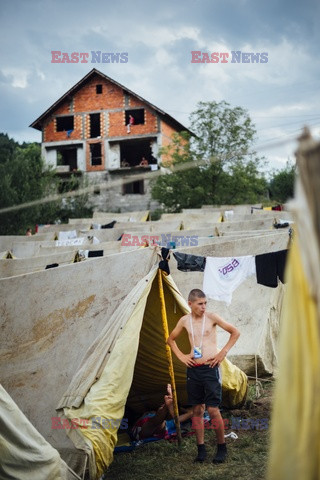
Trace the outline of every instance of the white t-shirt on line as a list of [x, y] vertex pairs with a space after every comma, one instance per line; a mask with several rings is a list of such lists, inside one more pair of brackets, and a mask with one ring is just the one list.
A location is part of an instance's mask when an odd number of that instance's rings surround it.
[[256, 273], [255, 260], [255, 256], [240, 256], [238, 257], [207, 257], [204, 273], [203, 286], [203, 290], [207, 297], [220, 301], [225, 301], [228, 305], [231, 303], [233, 291], [248, 277]]

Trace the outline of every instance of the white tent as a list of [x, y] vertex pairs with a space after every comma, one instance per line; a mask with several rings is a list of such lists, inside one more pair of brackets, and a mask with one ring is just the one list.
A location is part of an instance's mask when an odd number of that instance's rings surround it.
[[[231, 305], [227, 306], [225, 303], [209, 299], [208, 304], [208, 309], [216, 312], [239, 329], [241, 333], [241, 337], [232, 350], [230, 359], [249, 375], [255, 375], [257, 367], [259, 375], [271, 374], [277, 369], [277, 351], [276, 347], [279, 329], [279, 321], [282, 305], [284, 287], [281, 283], [276, 289], [258, 285], [255, 274], [245, 280], [233, 293]], [[271, 234], [228, 240], [228, 237], [219, 237], [218, 241], [193, 247], [184, 247], [176, 250], [185, 253], [207, 257], [227, 257], [249, 255], [257, 255], [287, 249], [290, 240], [287, 232], [278, 232]], [[178, 270], [176, 261], [173, 257], [170, 261], [170, 268], [173, 278], [185, 298], [192, 288], [203, 288], [203, 272], [186, 273]], [[224, 332], [220, 336], [220, 342], [225, 341]]]

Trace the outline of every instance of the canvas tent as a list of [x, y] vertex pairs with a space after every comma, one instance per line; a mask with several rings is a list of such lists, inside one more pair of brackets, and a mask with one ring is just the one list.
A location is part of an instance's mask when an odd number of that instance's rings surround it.
[[[133, 411], [142, 414], [147, 408], [157, 408], [163, 401], [163, 389], [170, 380], [165, 352], [164, 332], [159, 314], [161, 310], [159, 294], [159, 272], [156, 266], [147, 276], [140, 281], [114, 314], [104, 329], [88, 351], [78, 371], [60, 402], [59, 407], [64, 416], [83, 425], [83, 420], [89, 420], [89, 427], [70, 430], [68, 432], [75, 445], [87, 451], [90, 458], [90, 473], [92, 478], [99, 477], [112, 461], [114, 447], [117, 441], [117, 427], [111, 424], [119, 425], [124, 415], [126, 405]], [[229, 408], [242, 404], [246, 396], [247, 382], [245, 374], [226, 359], [222, 364], [223, 392], [223, 404]], [[178, 319], [190, 309], [175, 285], [171, 276], [162, 275], [169, 331], [173, 329]], [[180, 403], [187, 403], [186, 390], [186, 367], [174, 357], [175, 386]], [[186, 334], [177, 342], [182, 351], [188, 352], [190, 346]], [[108, 428], [90, 428], [96, 418], [109, 422]]]
[[0, 278], [14, 276], [35, 271], [44, 270], [47, 265], [57, 264], [60, 266], [64, 265], [69, 264], [75, 261], [76, 253], [77, 252], [71, 251], [63, 253], [58, 253], [50, 255], [34, 257], [32, 258], [22, 258], [0, 259]]
[[[52, 429], [52, 417], [64, 415], [69, 418], [91, 418], [96, 415], [107, 419], [118, 418], [122, 415], [126, 403], [138, 413], [148, 405], [158, 406], [162, 401], [164, 388], [169, 379], [164, 350], [165, 343], [159, 320], [159, 297], [157, 281], [158, 259], [153, 249], [147, 248], [73, 264], [49, 271], [38, 272], [0, 280], [0, 287], [3, 293], [0, 306], [2, 331], [4, 340], [0, 354], [0, 373], [5, 387], [41, 434], [55, 447], [69, 466], [82, 475], [88, 458], [92, 479], [111, 463], [117, 433], [115, 428], [111, 431], [104, 429], [79, 429], [68, 430], [74, 443], [67, 437], [65, 429]], [[228, 407], [240, 403], [245, 399], [247, 382], [245, 374], [229, 362], [224, 361], [223, 369], [224, 401]], [[187, 306], [170, 277], [166, 277], [164, 285], [169, 327], [170, 331], [182, 313], [187, 312]], [[185, 403], [185, 367], [174, 358], [177, 390], [181, 403]], [[181, 349], [186, 344], [186, 338], [182, 339]]]
[[2, 386], [0, 385], [0, 455], [1, 460], [0, 465], [0, 478], [3, 480], [10, 480], [14, 479], [25, 480], [45, 479], [48, 480], [70, 480], [79, 478], [65, 463], [61, 458], [57, 450], [50, 445], [34, 427], [22, 412]]
[[[230, 359], [248, 375], [256, 375], [256, 369], [259, 376], [275, 373], [278, 365], [278, 359], [277, 343], [284, 288], [280, 282], [278, 288], [270, 288], [258, 284], [255, 275], [247, 278], [233, 293], [231, 305], [227, 306], [224, 302], [208, 299], [208, 310], [217, 312], [227, 321], [234, 324], [241, 331], [241, 337], [231, 351]], [[255, 236], [233, 239], [226, 237], [218, 237], [216, 241], [193, 247], [182, 247], [176, 250], [184, 253], [207, 257], [229, 257], [247, 255], [257, 255], [287, 249], [290, 244], [290, 238], [287, 232], [276, 232]], [[178, 287], [185, 297], [192, 288], [203, 288], [203, 272], [192, 272], [188, 274], [177, 269], [177, 263], [173, 257], [170, 261], [170, 269], [173, 277]], [[225, 334], [221, 331], [220, 342], [225, 341]]]
[[280, 362], [279, 373], [276, 381], [272, 422], [269, 458], [268, 480], [314, 480], [320, 478], [320, 405], [319, 401], [320, 385], [319, 367], [320, 363], [320, 200], [319, 196], [320, 180], [320, 142], [312, 139], [309, 130], [305, 129], [299, 140], [300, 144], [297, 153], [298, 174], [296, 179], [294, 200], [291, 206], [297, 225], [295, 239], [290, 255], [286, 273], [288, 281], [288, 287], [285, 298], [280, 336]]
[[55, 409], [60, 397], [66, 389], [86, 350], [95, 339], [118, 306], [131, 291], [137, 281], [145, 276], [157, 259], [152, 249], [139, 249], [135, 251], [98, 258], [53, 269], [0, 279], [0, 320], [2, 336], [0, 350], [0, 376], [3, 386], [35, 427], [53, 447], [57, 448], [68, 465], [79, 473], [86, 463], [86, 456], [80, 451], [76, 451], [64, 431], [52, 429], [51, 418], [57, 415]]

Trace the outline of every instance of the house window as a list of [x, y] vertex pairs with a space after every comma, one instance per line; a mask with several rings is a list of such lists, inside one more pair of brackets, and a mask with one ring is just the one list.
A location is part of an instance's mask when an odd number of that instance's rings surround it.
[[97, 84], [99, 85], [96, 85], [96, 94], [102, 94], [103, 86], [101, 84]]
[[56, 130], [57, 132], [62, 131], [66, 131], [73, 130], [74, 128], [74, 116], [64, 116], [62, 117], [56, 117]]
[[95, 144], [90, 144], [90, 151], [91, 165], [93, 166], [97, 166], [102, 165], [102, 164], [101, 143], [93, 143]]
[[140, 181], [136, 181], [124, 184], [123, 187], [123, 194], [144, 194], [144, 180], [138, 180]]
[[97, 114], [90, 114], [90, 138], [95, 138], [100, 136], [101, 135], [100, 122], [100, 113], [95, 113]]
[[[126, 125], [130, 124], [133, 125], [144, 124], [144, 109], [142, 108], [143, 109], [138, 109], [126, 110], [125, 115], [125, 119]], [[130, 121], [130, 117], [133, 117], [133, 123], [131, 122]]]

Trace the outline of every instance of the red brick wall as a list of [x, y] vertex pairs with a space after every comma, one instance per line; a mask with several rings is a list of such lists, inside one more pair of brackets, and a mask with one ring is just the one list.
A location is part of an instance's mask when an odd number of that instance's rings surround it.
[[[164, 147], [168, 146], [172, 141], [172, 135], [177, 132], [176, 130], [167, 124], [163, 121], [161, 121], [162, 142], [161, 146]], [[171, 162], [171, 158], [170, 157], [166, 155], [162, 155], [162, 161], [165, 162]]]
[[[110, 109], [115, 108], [124, 108], [124, 99], [125, 99], [123, 90], [119, 87], [98, 76], [94, 76], [91, 80], [86, 83], [74, 96], [73, 103], [75, 112], [79, 112]], [[102, 94], [96, 94], [96, 85], [102, 84]]]
[[129, 108], [132, 107], [143, 107], [146, 105], [143, 102], [136, 98], [130, 95], [129, 98]]
[[70, 108], [71, 102], [66, 101], [60, 107], [59, 106], [55, 112], [55, 115], [70, 114]]
[[[66, 131], [56, 132], [56, 117], [52, 118], [48, 124], [44, 128], [44, 142], [69, 140], [80, 139], [83, 137], [82, 124], [82, 115], [74, 115], [74, 127], [73, 131], [68, 138]], [[71, 115], [73, 115], [72, 113], [68, 112]]]
[[[83, 138], [86, 139], [90, 139], [90, 114], [86, 114], [85, 117], [85, 121], [84, 125], [85, 125], [84, 129]], [[100, 136], [105, 138], [106, 134], [105, 116], [104, 112], [101, 112], [100, 115]]]
[[145, 109], [144, 118], [145, 124], [131, 125], [130, 133], [127, 133], [127, 127], [125, 124], [125, 111], [119, 112], [109, 112], [109, 116], [107, 136], [113, 137], [116, 136], [126, 136], [143, 134], [156, 133], [158, 132], [157, 123], [157, 118], [156, 114], [152, 113], [148, 110]]
[[[44, 127], [43, 138], [44, 142], [48, 142], [86, 139], [86, 163], [88, 171], [100, 171], [105, 169], [104, 146], [104, 142], [100, 139], [90, 139], [90, 117], [89, 112], [96, 112], [101, 110], [100, 118], [101, 126], [101, 137], [118, 137], [123, 136], [129, 138], [134, 135], [155, 134], [159, 132], [156, 112], [147, 109], [143, 102], [130, 95], [127, 109], [138, 107], [144, 108], [144, 124], [132, 125], [130, 133], [127, 133], [127, 128], [125, 120], [125, 94], [123, 89], [104, 79], [97, 75], [95, 75], [79, 90], [75, 93], [72, 100], [67, 100], [55, 110], [48, 122]], [[74, 115], [74, 130], [68, 138], [66, 131], [60, 132], [56, 132], [56, 115], [69, 115]], [[102, 142], [102, 165], [96, 166], [90, 166], [90, 149], [89, 144], [93, 142]], [[171, 141], [171, 135], [176, 131], [171, 127], [161, 120], [162, 146], [168, 145]], [[96, 91], [96, 85], [102, 85], [102, 93], [97, 95]], [[121, 109], [121, 111], [109, 111], [113, 109]], [[73, 110], [69, 111], [72, 104]], [[83, 116], [84, 118], [84, 129], [83, 126]]]
[[[87, 141], [86, 146], [86, 171], [91, 171], [89, 172], [96, 171], [101, 171], [105, 170], [105, 153], [104, 142], [100, 139], [98, 140], [91, 140]], [[102, 161], [101, 165], [94, 165], [96, 166], [91, 165], [90, 157], [90, 144], [92, 144], [93, 143], [101, 143], [101, 147]]]

